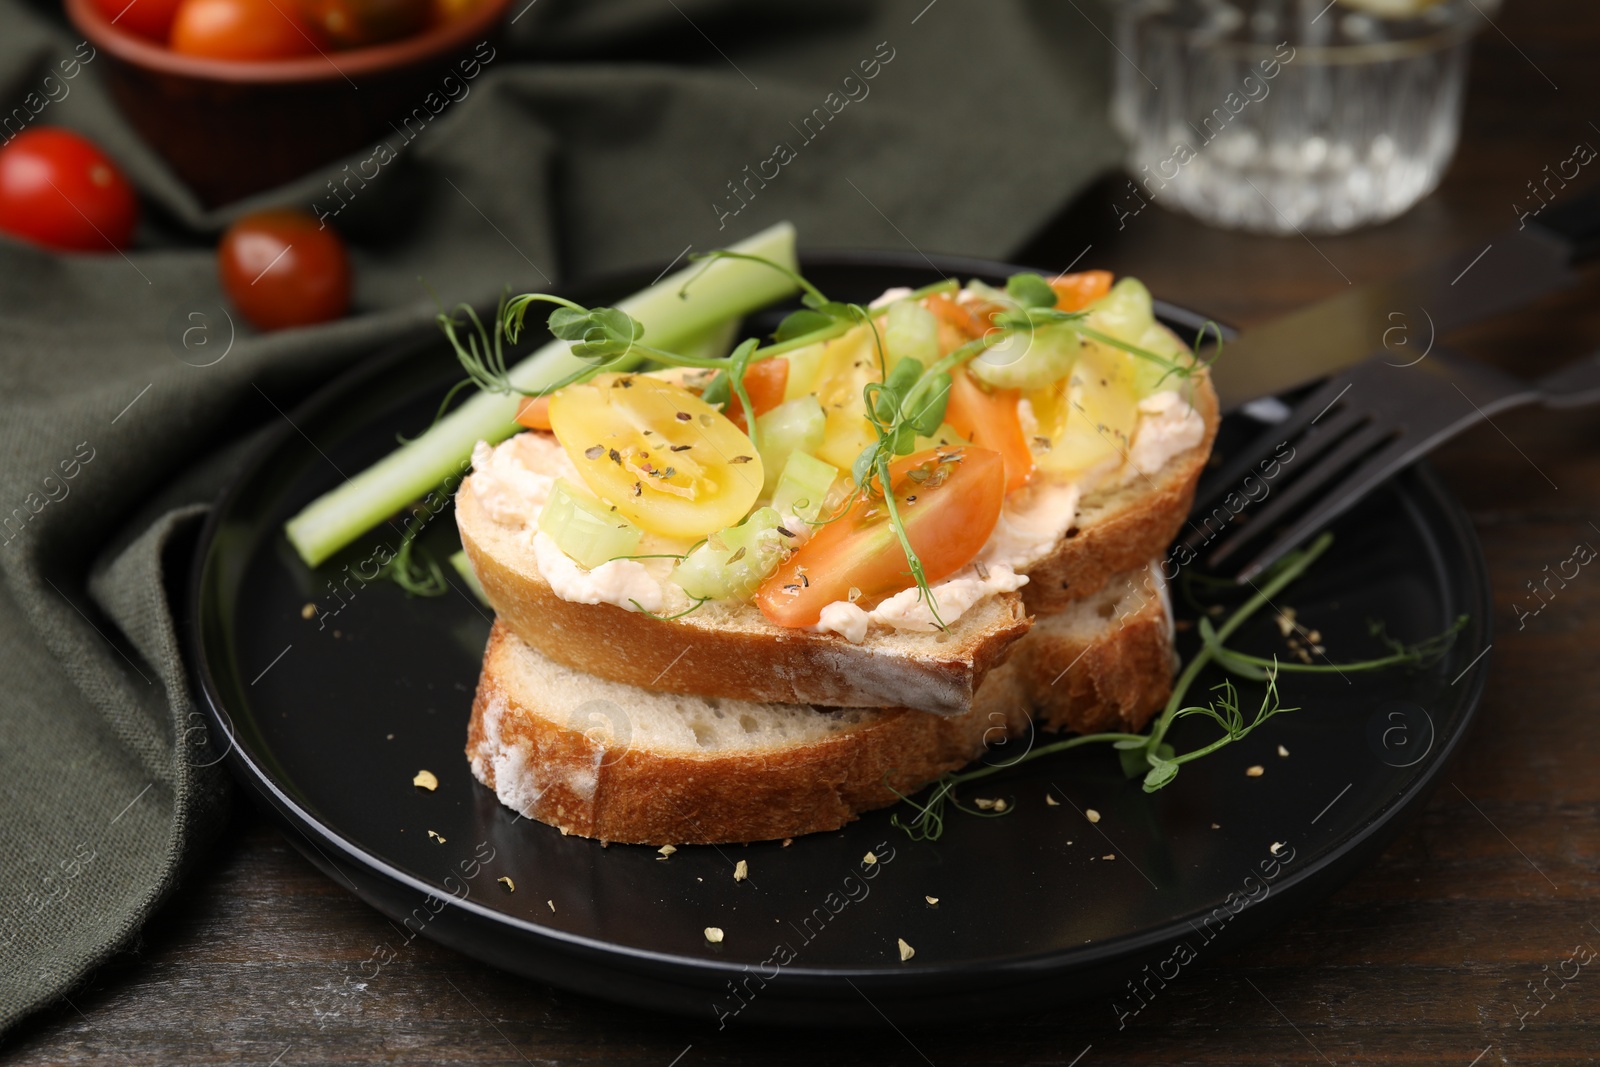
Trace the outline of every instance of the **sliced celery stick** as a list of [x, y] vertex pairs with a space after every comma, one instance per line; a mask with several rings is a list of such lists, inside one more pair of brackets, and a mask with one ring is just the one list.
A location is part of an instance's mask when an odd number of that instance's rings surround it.
[[983, 382], [996, 388], [1041, 388], [1069, 375], [1082, 345], [1081, 338], [1069, 324], [1056, 324], [1014, 333], [969, 362], [968, 370]]
[[1154, 322], [1153, 301], [1148, 289], [1135, 278], [1123, 278], [1114, 285], [1110, 291], [1089, 306], [1088, 325], [1127, 343], [1137, 344], [1149, 326]]
[[792, 541], [780, 531], [780, 513], [769, 506], [757, 510], [742, 523], [715, 533], [674, 568], [672, 578], [690, 597], [746, 600], [753, 596], [762, 581], [775, 570]]
[[791, 454], [797, 450], [811, 452], [820, 447], [824, 440], [826, 421], [821, 405], [816, 397], [809, 394], [786, 402], [758, 417], [756, 421], [765, 481], [762, 495], [770, 494], [775, 488], [780, 475]]
[[824, 354], [827, 346], [825, 342], [817, 342], [788, 353], [781, 357], [787, 359], [790, 365], [785, 390], [785, 399], [790, 400], [816, 391]]
[[826, 501], [829, 490], [840, 473], [837, 468], [803, 451], [794, 451], [789, 457], [772, 498], [772, 507], [781, 514], [792, 514], [806, 520], [814, 520]]
[[[304, 561], [313, 567], [406, 505], [432, 491], [451, 492], [468, 469], [472, 447], [480, 440], [496, 443], [520, 429], [513, 420], [521, 397], [480, 392], [419, 437], [318, 499], [288, 521], [285, 532]], [[796, 288], [789, 278], [765, 265], [745, 260], [724, 259], [690, 265], [615, 305], [645, 325], [645, 342], [667, 350], [704, 336], [709, 329], [790, 295]], [[521, 389], [544, 388], [589, 364], [573, 355], [567, 342], [551, 341], [511, 369], [510, 380]], [[730, 248], [796, 268], [794, 228], [790, 223], [780, 223]], [[690, 279], [694, 281], [684, 296], [679, 293]]]
[[886, 317], [885, 342], [890, 369], [903, 358], [915, 358], [925, 366], [930, 366], [940, 358], [937, 317], [918, 303], [907, 299], [890, 304]]
[[723, 358], [729, 354], [737, 339], [741, 323], [739, 319], [731, 319], [724, 322], [715, 324], [699, 336], [686, 340], [673, 349], [679, 355], [710, 359]]
[[634, 555], [637, 551], [642, 531], [619, 513], [583, 489], [564, 479], [557, 479], [539, 518], [539, 530], [550, 537], [562, 551], [588, 570], [618, 557]]
[[486, 593], [470, 563], [465, 550], [459, 550], [450, 557], [449, 561], [468, 587], [482, 604], [492, 608]]

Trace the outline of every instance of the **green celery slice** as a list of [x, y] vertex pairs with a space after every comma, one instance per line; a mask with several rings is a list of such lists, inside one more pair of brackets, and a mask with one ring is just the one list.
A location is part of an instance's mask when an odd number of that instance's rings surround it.
[[539, 530], [552, 539], [561, 550], [585, 568], [591, 570], [615, 558], [636, 554], [642, 531], [615, 510], [581, 488], [564, 479], [557, 479], [538, 519]]
[[792, 514], [808, 521], [814, 521], [826, 501], [829, 490], [839, 475], [838, 468], [802, 450], [791, 453], [784, 467], [772, 500], [772, 507], [781, 514]]

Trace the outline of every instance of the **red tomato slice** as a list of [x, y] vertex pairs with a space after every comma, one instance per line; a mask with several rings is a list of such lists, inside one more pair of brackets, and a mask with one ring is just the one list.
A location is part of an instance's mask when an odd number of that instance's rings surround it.
[[552, 431], [549, 413], [550, 397], [547, 395], [539, 397], [525, 397], [521, 400], [515, 419], [518, 424], [528, 429]]
[[[789, 366], [788, 359], [772, 357], [748, 364], [744, 379], [744, 386], [758, 417], [782, 403], [786, 389]], [[730, 395], [730, 400], [723, 414], [742, 431], [748, 432], [743, 407], [737, 395]]]
[[965, 306], [943, 293], [937, 293], [924, 300], [925, 307], [933, 313], [944, 324], [954, 328], [970, 340], [983, 335], [987, 329], [987, 324]]
[[1070, 312], [1081, 310], [1110, 291], [1113, 280], [1112, 272], [1103, 270], [1093, 270], [1070, 274], [1063, 274], [1050, 281], [1050, 285], [1057, 295], [1057, 309]]
[[[907, 558], [889, 521], [882, 497], [858, 498], [840, 519], [819, 527], [815, 535], [760, 586], [754, 601], [770, 622], [795, 628], [816, 625], [826, 604], [848, 600], [853, 587], [865, 603], [911, 586]], [[934, 448], [903, 458], [890, 465], [890, 480], [909, 540], [931, 583], [961, 569], [979, 553], [999, 519], [1004, 496], [1003, 459], [997, 452], [973, 447]]]
[[1029, 483], [1034, 471], [1034, 459], [1021, 425], [1018, 413], [1019, 390], [1003, 390], [987, 391], [966, 372], [964, 366], [953, 369], [945, 419], [956, 432], [979, 447], [997, 452], [1003, 457], [1005, 469], [1005, 489], [1007, 493]]

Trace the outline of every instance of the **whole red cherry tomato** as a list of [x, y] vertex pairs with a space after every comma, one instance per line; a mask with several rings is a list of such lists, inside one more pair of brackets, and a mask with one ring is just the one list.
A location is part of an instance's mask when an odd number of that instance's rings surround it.
[[341, 317], [348, 307], [351, 281], [348, 255], [340, 236], [308, 213], [279, 208], [242, 217], [226, 230], [218, 247], [218, 266], [222, 287], [243, 316], [259, 329], [269, 330], [324, 322]]
[[174, 51], [188, 55], [237, 60], [268, 60], [314, 54], [318, 47], [308, 27], [300, 20], [294, 0], [181, 0], [171, 29], [170, 46]]
[[94, 0], [94, 6], [118, 28], [165, 44], [168, 39], [176, 11], [182, 0]]
[[427, 25], [430, 15], [430, 0], [299, 0], [299, 9], [304, 20], [319, 31], [334, 47], [343, 49], [361, 47], [397, 39], [418, 33]]
[[87, 138], [62, 128], [40, 127], [21, 132], [0, 150], [0, 230], [58, 249], [74, 251], [113, 251], [127, 245], [138, 218], [138, 203], [132, 187], [112, 160]]

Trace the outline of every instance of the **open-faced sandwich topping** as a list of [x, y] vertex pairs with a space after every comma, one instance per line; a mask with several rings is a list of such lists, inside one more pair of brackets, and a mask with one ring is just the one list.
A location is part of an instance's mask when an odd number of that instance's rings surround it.
[[677, 615], [710, 602], [751, 603], [779, 626], [836, 632], [859, 643], [874, 624], [898, 630], [930, 630], [949, 623], [985, 597], [1017, 589], [1071, 529], [1082, 496], [1148, 477], [1205, 437], [1205, 423], [1181, 391], [1195, 363], [1182, 343], [1154, 319], [1149, 292], [1136, 281], [1093, 271], [1052, 279], [1020, 274], [1003, 291], [977, 282], [887, 292], [851, 324], [811, 343], [777, 343], [766, 353], [748, 341], [727, 361], [700, 361], [644, 373], [598, 374], [524, 403], [519, 419], [533, 431], [476, 451], [471, 489], [496, 523], [531, 527], [540, 572], [562, 599]]

